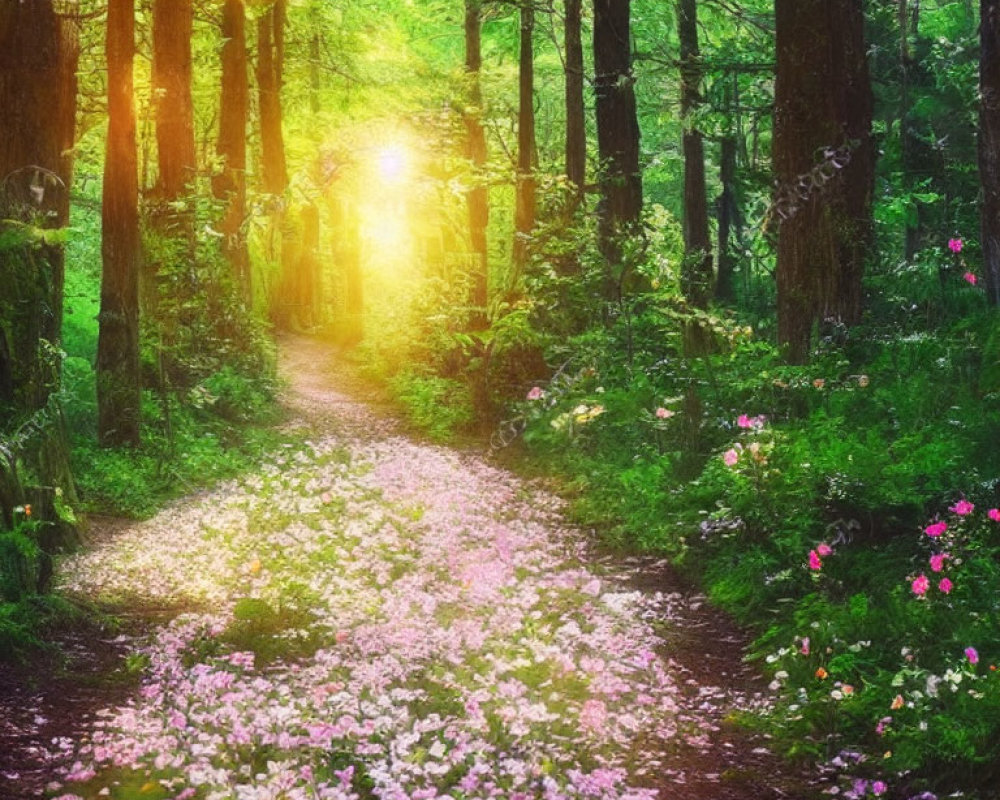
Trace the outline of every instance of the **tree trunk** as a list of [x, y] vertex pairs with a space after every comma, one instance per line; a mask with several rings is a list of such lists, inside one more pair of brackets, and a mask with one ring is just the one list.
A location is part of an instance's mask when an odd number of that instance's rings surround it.
[[[599, 248], [612, 270], [605, 284], [605, 300], [620, 300], [625, 271], [620, 238], [638, 232], [642, 203], [642, 188], [639, 161], [639, 128], [637, 118], [630, 40], [630, 0], [594, 0], [594, 38], [596, 117], [600, 168], [599, 181], [601, 196], [598, 206], [599, 226]], [[620, 272], [616, 277], [612, 272], [616, 269]]]
[[980, 72], [979, 167], [980, 179], [983, 189], [983, 201], [981, 209], [981, 233], [984, 267], [984, 281], [988, 300], [992, 306], [1000, 306], [1000, 0], [981, 0], [981, 51]]
[[703, 136], [691, 118], [702, 102], [700, 97], [702, 74], [698, 41], [696, 0], [678, 0], [677, 6], [680, 46], [680, 104], [683, 129], [682, 144], [684, 163], [683, 229], [685, 248], [685, 256], [681, 272], [681, 289], [688, 301], [697, 308], [706, 308], [712, 294], [713, 272], [712, 248], [709, 229]]
[[[910, 128], [910, 73], [913, 66], [909, 43], [910, 27], [910, 11], [909, 0], [898, 0], [897, 15], [899, 30], [900, 91], [899, 128], [901, 154], [902, 190], [908, 193], [913, 192], [915, 184], [914, 178], [917, 170], [914, 161], [914, 135]], [[908, 262], [912, 261], [921, 244], [921, 209], [919, 201], [911, 200], [914, 210], [913, 217], [906, 216], [904, 233], [904, 259]], [[919, 1], [912, 9], [914, 23], [919, 13]]]
[[489, 218], [489, 191], [484, 174], [487, 160], [487, 148], [485, 134], [482, 124], [483, 100], [480, 78], [481, 64], [481, 34], [482, 6], [481, 0], [465, 0], [465, 68], [468, 96], [468, 101], [464, 117], [466, 132], [466, 156], [471, 163], [473, 174], [473, 184], [466, 194], [469, 219], [471, 248], [475, 259], [471, 285], [470, 304], [474, 310], [470, 323], [473, 328], [485, 326], [488, 297], [488, 270], [487, 229]]
[[818, 322], [851, 325], [860, 320], [863, 267], [872, 232], [871, 209], [875, 153], [871, 135], [872, 99], [863, 33], [863, 0], [776, 0], [776, 43], [777, 63], [773, 151], [778, 187], [775, 206], [781, 218], [777, 260], [778, 338], [790, 361], [801, 364], [808, 358], [813, 326]]
[[733, 302], [735, 298], [735, 269], [736, 261], [732, 249], [732, 229], [739, 224], [735, 187], [738, 145], [736, 137], [730, 134], [722, 138], [720, 148], [720, 178], [722, 186], [722, 193], [718, 200], [718, 271], [715, 295], [717, 300], [724, 302]]
[[[0, 473], [0, 529], [11, 527], [13, 506], [27, 501], [37, 503], [36, 518], [43, 521], [48, 545], [69, 540], [72, 529], [62, 523], [52, 503], [39, 501], [60, 492], [66, 502], [75, 502], [75, 490], [69, 467], [67, 434], [55, 394], [61, 377], [57, 350], [61, 336], [64, 276], [64, 247], [38, 239], [26, 226], [49, 229], [64, 227], [68, 222], [77, 89], [78, 30], [74, 21], [58, 17], [50, 0], [34, 0], [28, 3], [0, 0], [0, 143], [0, 239], [0, 333]], [[17, 460], [23, 459], [40, 486], [25, 487], [17, 470]]]
[[582, 0], [565, 0], [565, 81], [566, 137], [565, 158], [567, 178], [574, 187], [575, 195], [572, 203], [574, 207], [579, 203], [584, 191], [586, 176], [586, 159], [587, 149], [585, 119], [584, 84], [584, 55], [582, 41]]
[[285, 0], [275, 0], [271, 8], [258, 19], [258, 60], [256, 73], [258, 85], [262, 156], [262, 180], [264, 192], [274, 195], [282, 195], [288, 184], [288, 179], [282, 128], [282, 110], [280, 93], [283, 79]]
[[107, 446], [138, 446], [140, 437], [140, 392], [138, 346], [138, 284], [140, 253], [138, 214], [138, 166], [133, 84], [134, 38], [134, 0], [109, 0], [107, 29], [108, 105], [109, 123], [103, 189], [102, 220], [102, 250], [103, 264], [97, 364], [98, 413], [98, 434], [100, 442]]
[[156, 193], [159, 199], [170, 202], [184, 195], [195, 175], [196, 165], [194, 118], [191, 89], [192, 69], [191, 41], [193, 25], [193, 0], [155, 0], [153, 8], [153, 79], [159, 176]]
[[248, 306], [252, 305], [252, 285], [246, 240], [242, 228], [246, 213], [246, 178], [247, 156], [246, 132], [249, 112], [249, 94], [246, 34], [245, 0], [225, 0], [222, 15], [221, 31], [224, 42], [221, 52], [222, 71], [220, 109], [220, 124], [217, 152], [223, 164], [221, 173], [213, 179], [213, 189], [216, 197], [226, 202], [221, 228], [223, 235], [223, 251], [230, 265], [235, 282], [240, 287], [244, 301]]
[[513, 252], [515, 283], [527, 262], [530, 237], [535, 224], [536, 210], [536, 190], [534, 170], [535, 158], [534, 66], [533, 38], [535, 23], [534, 0], [522, 0], [520, 11], [519, 103], [518, 126], [518, 157], [516, 183], [515, 222], [515, 234]]

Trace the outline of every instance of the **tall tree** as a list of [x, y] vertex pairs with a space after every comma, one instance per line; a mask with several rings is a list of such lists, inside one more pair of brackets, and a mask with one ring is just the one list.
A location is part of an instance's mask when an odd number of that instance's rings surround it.
[[611, 266], [623, 271], [617, 280], [609, 277], [605, 287], [606, 300], [619, 299], [624, 275], [620, 237], [637, 231], [642, 207], [642, 186], [639, 162], [639, 130], [636, 108], [630, 34], [630, 0], [594, 0], [594, 45], [596, 112], [598, 151], [600, 161], [599, 244], [602, 253]]
[[515, 211], [515, 237], [513, 251], [515, 275], [519, 275], [527, 260], [529, 238], [534, 227], [536, 214], [535, 143], [534, 80], [534, 53], [533, 40], [535, 25], [534, 0], [520, 0], [519, 90], [518, 141]]
[[983, 252], [985, 286], [990, 305], [1000, 306], [1000, 0], [981, 0], [980, 106], [978, 147], [980, 180], [983, 188], [983, 200], [981, 210], [981, 236]]
[[584, 54], [582, 40], [582, 0], [565, 0], [565, 20], [564, 27], [565, 49], [565, 103], [566, 125], [565, 160], [566, 174], [575, 191], [574, 206], [579, 201], [585, 188], [587, 146], [586, 137], [584, 87]]
[[706, 308], [712, 293], [713, 264], [708, 215], [703, 136], [693, 118], [701, 103], [702, 66], [699, 51], [696, 0], [678, 0], [677, 7], [680, 48], [680, 100], [684, 162], [683, 228], [685, 257], [681, 273], [682, 294], [696, 307]]
[[729, 132], [722, 137], [720, 144], [720, 180], [723, 189], [718, 199], [718, 270], [715, 295], [718, 300], [729, 303], [735, 300], [735, 276], [736, 260], [732, 246], [732, 234], [735, 226], [739, 237], [739, 211], [736, 192], [738, 141], [735, 133]]
[[781, 217], [777, 258], [778, 338], [791, 362], [803, 362], [808, 357], [813, 327], [818, 321], [854, 325], [861, 316], [861, 285], [865, 255], [871, 239], [871, 209], [875, 154], [871, 132], [873, 102], [865, 49], [863, 0], [776, 0], [776, 73], [773, 154], [778, 187], [775, 208]]
[[465, 71], [467, 86], [467, 100], [464, 118], [466, 133], [465, 141], [466, 155], [473, 168], [473, 182], [466, 194], [469, 221], [471, 246], [475, 261], [472, 277], [470, 304], [475, 310], [472, 322], [475, 327], [485, 325], [488, 296], [488, 270], [487, 229], [489, 218], [489, 191], [484, 174], [487, 158], [487, 147], [484, 129], [482, 124], [483, 98], [480, 76], [482, 63], [481, 50], [482, 0], [465, 0], [464, 30], [465, 34]]
[[222, 12], [221, 31], [223, 39], [221, 54], [222, 70], [220, 108], [220, 122], [217, 152], [222, 162], [222, 171], [213, 179], [213, 192], [226, 203], [222, 224], [223, 248], [247, 305], [252, 301], [252, 290], [249, 257], [242, 227], [246, 212], [246, 181], [247, 153], [246, 134], [249, 110], [249, 95], [245, 0], [225, 0]]
[[[78, 41], [76, 24], [57, 15], [52, 0], [0, 0], [0, 141], [0, 356], [0, 494], [0, 529], [11, 527], [13, 505], [31, 501], [42, 521], [57, 519], [53, 500], [57, 487], [68, 500], [75, 495], [68, 464], [68, 447], [62, 417], [53, 394], [59, 383], [59, 361], [56, 355], [61, 335], [64, 276], [64, 253], [62, 245], [46, 236], [35, 236], [31, 231], [64, 227], [68, 221], [77, 92]], [[24, 456], [38, 485], [25, 488], [17, 471], [17, 461]], [[31, 452], [22, 451], [17, 431], [31, 432]]]
[[289, 185], [282, 128], [281, 90], [283, 81], [284, 51], [284, 35], [286, 15], [286, 0], [274, 0], [269, 9], [259, 17], [257, 25], [258, 41], [258, 57], [256, 73], [258, 87], [262, 156], [262, 179], [264, 191], [274, 195], [281, 195]]
[[159, 197], [166, 201], [172, 201], [183, 195], [196, 170], [194, 117], [191, 89], [192, 69], [191, 41], [193, 26], [193, 0], [155, 0], [153, 7], [153, 84], [159, 176], [157, 187]]
[[101, 443], [108, 446], [138, 445], [140, 433], [140, 408], [138, 306], [140, 243], [138, 216], [138, 164], [133, 82], [135, 0], [109, 0], [107, 16], [108, 130], [103, 188], [102, 221], [102, 251], [103, 263], [97, 361], [98, 433]]

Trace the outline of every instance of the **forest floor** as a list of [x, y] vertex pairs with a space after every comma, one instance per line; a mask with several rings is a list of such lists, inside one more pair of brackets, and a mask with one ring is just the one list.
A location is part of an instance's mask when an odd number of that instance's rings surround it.
[[62, 591], [127, 615], [126, 633], [67, 635], [67, 662], [0, 672], [0, 799], [41, 797], [278, 800], [369, 797], [402, 800], [477, 798], [748, 800], [814, 797], [827, 789], [819, 774], [795, 774], [759, 739], [730, 723], [732, 716], [766, 707], [769, 689], [741, 659], [744, 638], [661, 560], [603, 554], [591, 535], [565, 522], [562, 502], [541, 484], [499, 469], [473, 450], [430, 445], [409, 434], [328, 344], [300, 336], [279, 342], [291, 428], [306, 444], [276, 451], [261, 471], [184, 500], [144, 523], [94, 519], [90, 547], [61, 563]]

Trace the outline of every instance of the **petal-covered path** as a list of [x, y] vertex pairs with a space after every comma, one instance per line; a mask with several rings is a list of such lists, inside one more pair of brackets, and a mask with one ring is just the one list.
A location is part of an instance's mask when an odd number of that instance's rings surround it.
[[127, 658], [142, 680], [137, 694], [122, 705], [99, 711], [78, 739], [53, 741], [51, 795], [69, 798], [157, 798], [235, 800], [562, 798], [773, 798], [793, 796], [767, 749], [728, 729], [725, 716], [766, 702], [740, 664], [738, 638], [702, 606], [703, 598], [678, 590], [661, 565], [595, 558], [585, 535], [562, 521], [560, 500], [473, 455], [417, 442], [401, 434], [390, 418], [361, 402], [322, 344], [304, 338], [282, 342], [282, 366], [290, 387], [288, 400], [307, 441], [276, 454], [260, 472], [179, 504], [146, 522], [134, 524], [62, 564], [63, 590], [119, 606], [126, 603], [188, 609], [153, 631]]

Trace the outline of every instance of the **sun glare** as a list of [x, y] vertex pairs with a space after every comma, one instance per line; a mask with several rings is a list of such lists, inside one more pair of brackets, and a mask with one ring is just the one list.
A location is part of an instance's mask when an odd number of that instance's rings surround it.
[[401, 145], [393, 145], [383, 148], [378, 155], [378, 167], [381, 177], [388, 182], [399, 182], [404, 178], [407, 170], [408, 162], [406, 150]]

